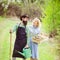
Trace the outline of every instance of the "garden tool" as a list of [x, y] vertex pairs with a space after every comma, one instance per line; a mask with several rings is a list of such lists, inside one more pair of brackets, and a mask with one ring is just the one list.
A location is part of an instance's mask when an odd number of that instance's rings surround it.
[[31, 52], [30, 47], [26, 47], [28, 48], [23, 48], [23, 53], [19, 51], [17, 51], [17, 52], [22, 55], [26, 58], [30, 58], [31, 56]]
[[10, 59], [8, 60], [12, 60], [12, 55], [11, 57], [12, 53], [12, 33], [10, 33], [10, 54], [9, 55]]

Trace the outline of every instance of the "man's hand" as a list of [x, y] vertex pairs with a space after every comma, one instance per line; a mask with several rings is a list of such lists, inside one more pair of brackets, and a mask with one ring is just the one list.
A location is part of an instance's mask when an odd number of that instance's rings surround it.
[[25, 48], [28, 48], [30, 46], [26, 45]]
[[9, 33], [12, 33], [12, 29], [10, 29]]

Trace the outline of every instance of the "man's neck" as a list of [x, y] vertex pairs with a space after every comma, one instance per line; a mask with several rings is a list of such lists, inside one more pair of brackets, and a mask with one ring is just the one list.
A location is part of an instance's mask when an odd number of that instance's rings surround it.
[[24, 25], [23, 21], [22, 23], [21, 21], [21, 25], [25, 27], [28, 25]]

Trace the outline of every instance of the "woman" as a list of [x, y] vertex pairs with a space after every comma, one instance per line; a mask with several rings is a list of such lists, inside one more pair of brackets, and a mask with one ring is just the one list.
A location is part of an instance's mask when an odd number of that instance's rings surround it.
[[31, 49], [32, 55], [32, 56], [31, 60], [38, 60], [38, 44], [33, 42], [32, 40], [34, 36], [38, 36], [40, 33], [40, 27], [39, 29], [40, 20], [37, 18], [36, 17], [33, 21], [33, 25], [29, 27], [30, 33], [30, 44], [29, 44]]

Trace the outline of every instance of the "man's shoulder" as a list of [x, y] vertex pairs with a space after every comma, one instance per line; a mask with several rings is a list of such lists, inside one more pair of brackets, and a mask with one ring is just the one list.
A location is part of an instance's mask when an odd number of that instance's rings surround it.
[[31, 25], [27, 25], [27, 28], [32, 28], [32, 26]]
[[17, 26], [20, 26], [21, 24], [21, 22], [16, 23]]

